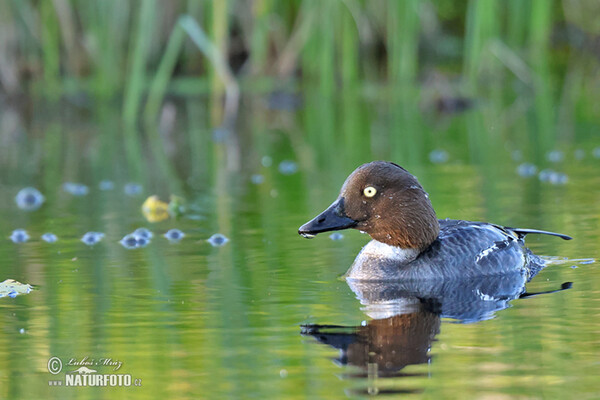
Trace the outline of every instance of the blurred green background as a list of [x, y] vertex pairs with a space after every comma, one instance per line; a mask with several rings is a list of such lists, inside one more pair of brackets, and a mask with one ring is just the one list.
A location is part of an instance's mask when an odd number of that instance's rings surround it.
[[[576, 237], [569, 243], [552, 238], [527, 238], [535, 253], [569, 260], [546, 268], [531, 284], [531, 290], [552, 290], [565, 281], [575, 282], [572, 290], [515, 302], [492, 320], [468, 325], [444, 323], [432, 347], [432, 363], [406, 367], [407, 374], [378, 383], [426, 398], [594, 398], [597, 394], [600, 296], [597, 258], [600, 222], [600, 23], [598, 2], [578, 0], [435, 1], [331, 0], [178, 1], [134, 0], [0, 0], [0, 236], [7, 239], [13, 229], [26, 228], [33, 239], [23, 244], [0, 242], [0, 280], [10, 278], [37, 286], [31, 294], [0, 299], [0, 398], [113, 398], [116, 394], [134, 398], [341, 398], [363, 392], [366, 381], [330, 361], [336, 352], [300, 336], [300, 323], [360, 325], [367, 317], [345, 282], [339, 280], [367, 239], [356, 232], [345, 232], [341, 242], [322, 237], [308, 241], [297, 236], [297, 227], [331, 204], [346, 176], [359, 164], [380, 158], [400, 163], [416, 175], [429, 193], [438, 216], [558, 231]], [[49, 388], [47, 364], [49, 357], [110, 357], [123, 360], [125, 372], [143, 378], [143, 388]], [[149, 224], [139, 210], [145, 198], [156, 193], [165, 201], [172, 193], [186, 199], [187, 212], [179, 218]], [[41, 209], [30, 213], [17, 209], [13, 198], [24, 186], [36, 186], [47, 198]], [[147, 248], [128, 251], [117, 242], [138, 226], [148, 226], [157, 236]], [[89, 195], [75, 198], [61, 189], [64, 182], [82, 182], [90, 187]], [[87, 231], [105, 232], [105, 240], [90, 249], [78, 240]], [[170, 228], [181, 228], [187, 237], [175, 246], [160, 236]], [[231, 239], [223, 248], [212, 248], [205, 240], [218, 231]], [[128, 197], [121, 188], [130, 181], [143, 185], [142, 194]], [[48, 230], [60, 236], [56, 246], [41, 242], [38, 237]], [[116, 184], [113, 191], [100, 191], [97, 184], [108, 179]]]

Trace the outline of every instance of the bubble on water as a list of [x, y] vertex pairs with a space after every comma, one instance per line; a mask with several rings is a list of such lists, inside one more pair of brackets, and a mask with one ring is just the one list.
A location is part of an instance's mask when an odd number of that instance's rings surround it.
[[133, 234], [146, 239], [148, 240], [152, 238], [153, 237], [153, 233], [149, 230], [146, 228], [142, 228], [139, 228], [134, 231]]
[[254, 184], [258, 185], [263, 183], [264, 181], [264, 176], [260, 174], [253, 174], [251, 177], [251, 182]]
[[287, 175], [291, 175], [297, 172], [298, 171], [298, 167], [296, 162], [289, 160], [284, 160], [279, 164], [278, 169], [281, 174]]
[[89, 192], [89, 188], [85, 185], [84, 184], [69, 182], [65, 182], [62, 187], [64, 191], [72, 195], [77, 196], [84, 196], [88, 194]]
[[58, 237], [54, 234], [52, 233], [44, 233], [41, 237], [42, 240], [48, 243], [54, 243], [58, 241]]
[[530, 163], [521, 163], [517, 168], [517, 172], [519, 176], [524, 177], [530, 177], [535, 176], [537, 172], [537, 168], [534, 164]]
[[124, 247], [128, 249], [134, 249], [138, 247], [138, 241], [136, 236], [132, 234], [127, 234], [121, 239], [119, 243]]
[[585, 158], [585, 151], [582, 149], [576, 149], [574, 152], [574, 158], [577, 160], [581, 160]]
[[20, 334], [25, 334], [25, 332], [26, 332], [24, 328], [21, 328], [19, 331]]
[[108, 180], [102, 180], [99, 184], [98, 186], [101, 191], [108, 191], [113, 190], [115, 186], [113, 181]]
[[568, 181], [568, 177], [566, 174], [554, 171], [550, 169], [545, 169], [539, 172], [538, 177], [540, 181], [549, 183], [555, 185], [565, 185]]
[[285, 369], [281, 369], [279, 373], [281, 378], [286, 378], [288, 375], [288, 371]]
[[267, 168], [271, 166], [272, 164], [272, 158], [269, 156], [263, 156], [261, 160], [261, 163], [263, 167], [267, 167]]
[[432, 163], [439, 164], [447, 162], [449, 159], [449, 154], [446, 150], [440, 149], [436, 149], [432, 151], [431, 151], [429, 155], [429, 159]]
[[555, 173], [551, 175], [549, 181], [551, 184], [558, 185], [563, 185], [567, 183], [568, 181], [568, 177], [565, 173], [556, 172]]
[[129, 196], [137, 196], [141, 194], [143, 190], [143, 188], [141, 184], [131, 182], [124, 185], [124, 193]]
[[514, 150], [513, 152], [512, 150], [511, 156], [514, 161], [521, 161], [523, 157], [521, 150]]
[[81, 239], [82, 242], [87, 245], [90, 246], [94, 245], [99, 242], [103, 239], [104, 235], [103, 233], [90, 231], [90, 232], [85, 233]]
[[330, 239], [335, 241], [342, 240], [344, 237], [343, 233], [335, 232], [329, 235], [329, 237]]
[[543, 182], [549, 182], [550, 178], [551, 175], [555, 173], [553, 170], [549, 169], [543, 169], [545, 170], [541, 170], [538, 175], [539, 180]]
[[26, 231], [22, 229], [17, 229], [12, 232], [10, 239], [15, 243], [24, 243], [28, 241], [30, 237]]
[[215, 234], [213, 234], [207, 241], [214, 247], [219, 247], [225, 245], [229, 240], [227, 237], [219, 233]]
[[36, 189], [32, 187], [27, 187], [20, 190], [16, 196], [15, 201], [18, 207], [19, 208], [26, 211], [31, 211], [39, 209], [45, 200], [44, 196]]
[[546, 156], [547, 160], [554, 163], [561, 162], [564, 158], [564, 154], [562, 151], [558, 150], [555, 150], [548, 152]]
[[181, 231], [177, 229], [171, 229], [164, 234], [164, 237], [168, 239], [169, 241], [173, 242], [177, 242], [184, 238], [185, 234]]
[[592, 154], [594, 158], [600, 159], [600, 147], [597, 147], [593, 149]]

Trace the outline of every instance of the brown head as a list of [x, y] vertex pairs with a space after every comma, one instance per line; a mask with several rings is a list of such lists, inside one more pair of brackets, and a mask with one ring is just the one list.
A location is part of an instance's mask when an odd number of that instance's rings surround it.
[[355, 228], [367, 233], [377, 241], [397, 247], [423, 250], [435, 240], [439, 233], [439, 223], [428, 196], [416, 178], [403, 168], [393, 163], [381, 161], [375, 161], [358, 167], [346, 180], [341, 189], [338, 199], [326, 210], [300, 228], [299, 233], [304, 236], [310, 236], [323, 232], [351, 228]]

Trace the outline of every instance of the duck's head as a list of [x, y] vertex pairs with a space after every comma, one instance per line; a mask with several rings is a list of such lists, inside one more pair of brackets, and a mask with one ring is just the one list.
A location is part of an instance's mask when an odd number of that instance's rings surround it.
[[337, 199], [322, 213], [299, 228], [299, 234], [309, 238], [322, 232], [354, 228], [369, 234], [373, 239], [386, 244], [406, 249], [410, 248], [422, 251], [436, 239], [439, 233], [439, 223], [428, 196], [416, 178], [403, 168], [391, 162], [375, 161], [358, 167], [346, 180]]

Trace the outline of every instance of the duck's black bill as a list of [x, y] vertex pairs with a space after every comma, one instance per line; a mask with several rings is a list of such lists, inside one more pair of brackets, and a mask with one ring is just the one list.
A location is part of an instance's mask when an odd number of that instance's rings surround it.
[[298, 233], [303, 236], [309, 238], [319, 233], [330, 231], [340, 230], [355, 227], [358, 222], [346, 216], [344, 210], [344, 199], [340, 197], [324, 211], [313, 219], [300, 227]]

